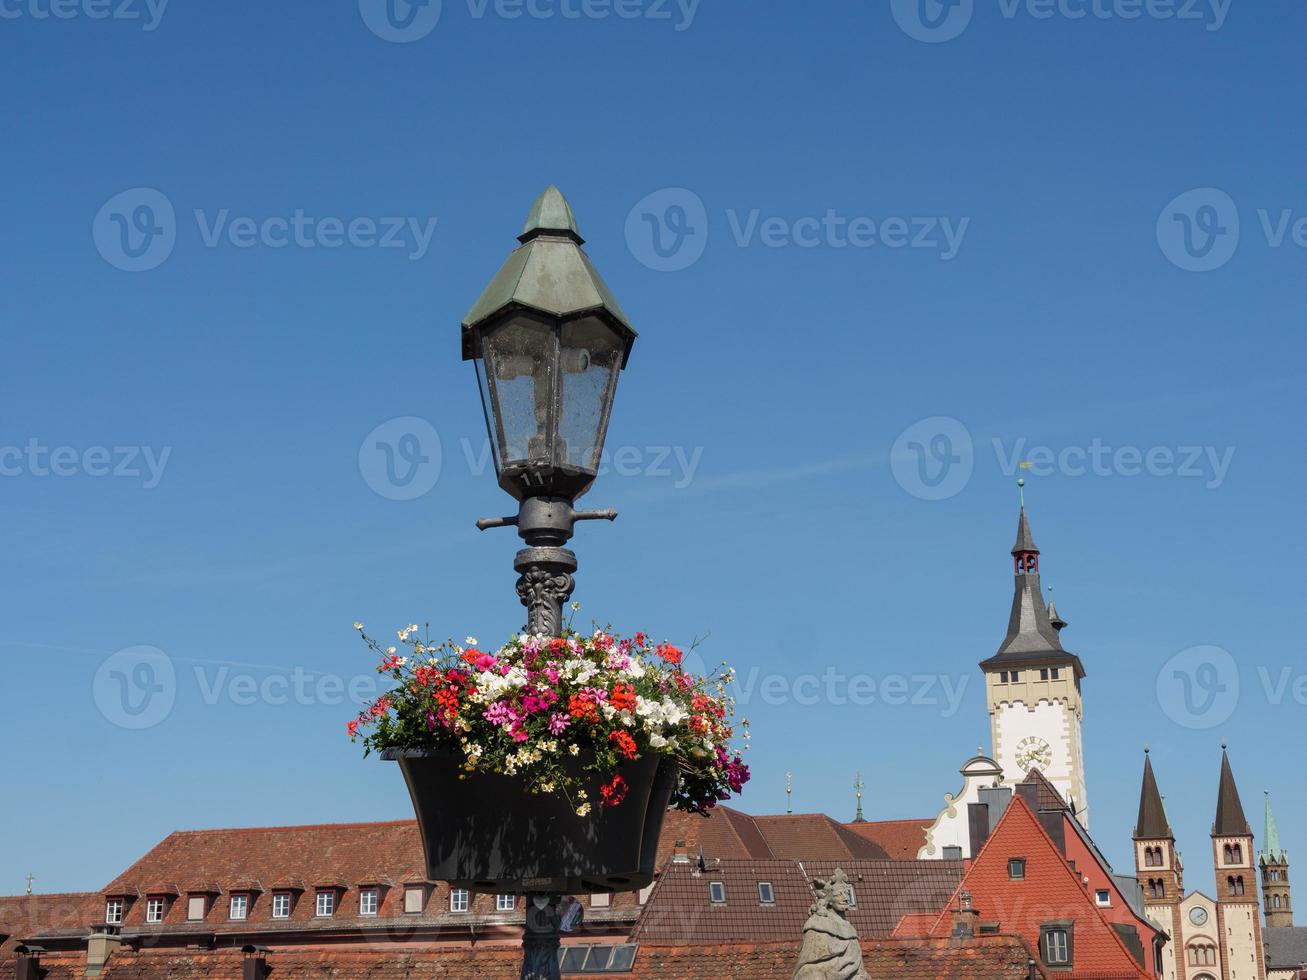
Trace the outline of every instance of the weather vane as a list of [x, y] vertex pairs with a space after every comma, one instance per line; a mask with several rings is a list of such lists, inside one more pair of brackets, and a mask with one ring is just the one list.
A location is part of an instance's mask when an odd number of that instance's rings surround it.
[[785, 775], [786, 781], [787, 809], [787, 814], [792, 814], [792, 772], [787, 770]]
[[857, 807], [855, 821], [860, 822], [864, 821], [862, 801], [865, 784], [859, 771], [856, 775], [854, 785], [857, 802]]

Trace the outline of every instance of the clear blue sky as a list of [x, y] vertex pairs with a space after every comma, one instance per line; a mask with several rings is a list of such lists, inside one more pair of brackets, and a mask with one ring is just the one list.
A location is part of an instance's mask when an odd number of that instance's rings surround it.
[[[441, 11], [336, 3], [112, 5], [76, 0], [52, 18], [46, 0], [3, 0], [1, 23], [4, 385], [0, 422], [6, 732], [0, 754], [12, 804], [0, 811], [0, 892], [98, 888], [174, 828], [396, 819], [411, 813], [398, 773], [349, 744], [334, 679], [368, 678], [372, 661], [350, 627], [357, 618], [379, 633], [429, 619], [436, 633], [496, 641], [522, 621], [513, 588], [511, 531], [476, 532], [472, 521], [512, 509], [480, 464], [484, 433], [471, 369], [458, 358], [457, 323], [510, 250], [531, 201], [550, 182], [568, 193], [594, 260], [641, 333], [619, 391], [609, 448], [632, 447], [585, 501], [622, 510], [618, 523], [579, 528], [581, 615], [670, 638], [753, 674], [754, 779], [740, 805], [758, 813], [784, 809], [784, 772], [795, 771], [795, 808], [852, 817], [854, 771], [865, 774], [870, 818], [933, 815], [988, 728], [977, 662], [994, 652], [1006, 625], [1017, 500], [1011, 461], [1030, 456], [1028, 508], [1073, 649], [1085, 660], [1086, 741], [1094, 836], [1126, 870], [1144, 743], [1149, 742], [1195, 887], [1209, 885], [1208, 841], [1223, 737], [1259, 833], [1262, 790], [1274, 790], [1285, 846], [1307, 855], [1302, 753], [1302, 591], [1303, 249], [1291, 223], [1307, 213], [1303, 5], [1285, 0], [1194, 6], [1196, 19], [1127, 18], [1131, 5], [1100, 0], [1098, 15], [980, 0], [919, 41], [911, 3], [632, 2], [620, 7], [540, 0], [533, 10], [446, 0]], [[800, 680], [829, 669], [875, 681], [923, 674], [966, 686], [951, 713], [936, 681], [933, 704], [835, 703]], [[415, 483], [389, 485], [376, 439], [431, 457]], [[1128, 452], [1081, 476], [1076, 448], [1154, 450], [1146, 473]], [[141, 716], [115, 706], [125, 683], [167, 687]], [[169, 660], [109, 661], [110, 654], [145, 644]], [[389, 217], [407, 218], [396, 247], [379, 247]], [[1171, 681], [1178, 668], [1200, 686], [1186, 703]], [[308, 248], [282, 232], [299, 211]], [[762, 698], [766, 675], [788, 694]], [[1214, 454], [1185, 467], [1190, 445]]]

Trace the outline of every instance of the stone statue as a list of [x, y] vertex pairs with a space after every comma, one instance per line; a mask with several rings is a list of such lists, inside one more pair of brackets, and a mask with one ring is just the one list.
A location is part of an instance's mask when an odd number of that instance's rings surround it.
[[810, 915], [804, 926], [803, 942], [793, 980], [870, 980], [863, 967], [863, 958], [856, 931], [846, 918], [849, 898], [849, 880], [843, 870], [837, 869], [829, 880], [815, 880], [818, 896], [810, 908]]

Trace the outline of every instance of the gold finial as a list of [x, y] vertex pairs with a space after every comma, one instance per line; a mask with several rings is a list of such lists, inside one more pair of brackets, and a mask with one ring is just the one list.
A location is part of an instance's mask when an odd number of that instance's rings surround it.
[[855, 821], [860, 822], [864, 820], [862, 803], [863, 795], [862, 790], [866, 787], [859, 771], [855, 777], [854, 785], [857, 802], [857, 808]]

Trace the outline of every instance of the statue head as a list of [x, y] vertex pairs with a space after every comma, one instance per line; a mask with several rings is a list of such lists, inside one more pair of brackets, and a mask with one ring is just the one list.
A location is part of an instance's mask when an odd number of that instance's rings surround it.
[[832, 912], [841, 917], [845, 916], [849, 907], [850, 883], [845, 871], [837, 868], [830, 879], [813, 879], [817, 892], [816, 899], [810, 909], [810, 913], [815, 914], [826, 912]]

